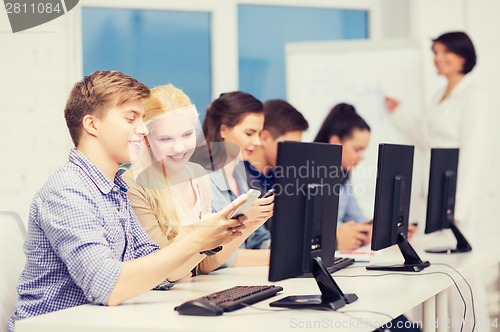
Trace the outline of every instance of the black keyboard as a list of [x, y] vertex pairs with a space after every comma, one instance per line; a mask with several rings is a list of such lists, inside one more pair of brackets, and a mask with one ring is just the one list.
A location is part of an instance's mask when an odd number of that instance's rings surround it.
[[283, 290], [283, 288], [279, 286], [269, 285], [263, 285], [261, 286], [237, 286], [220, 291], [192, 300], [185, 302], [174, 309], [180, 314], [185, 315], [217, 316], [225, 312], [233, 311], [274, 296], [279, 292]]
[[344, 268], [353, 264], [354, 263], [354, 259], [353, 258], [339, 257], [335, 257], [333, 266], [328, 268], [328, 271], [331, 273], [338, 271]]
[[[338, 271], [343, 269], [353, 264], [356, 261], [352, 258], [340, 257], [336, 257], [335, 256], [334, 261], [332, 266], [327, 267], [328, 272], [331, 274]], [[309, 278], [313, 276], [312, 272], [307, 272], [309, 273], [304, 273], [301, 277]]]

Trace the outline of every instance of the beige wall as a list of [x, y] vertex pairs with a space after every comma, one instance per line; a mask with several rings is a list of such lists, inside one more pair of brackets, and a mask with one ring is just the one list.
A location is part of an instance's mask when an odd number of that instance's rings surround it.
[[1, 93], [0, 110], [2, 117], [0, 128], [2, 135], [0, 146], [1, 161], [0, 166], [0, 209], [14, 210], [20, 214], [25, 222], [28, 214], [29, 204], [33, 195], [53, 172], [66, 160], [68, 151], [71, 146], [63, 116], [64, 104], [70, 87], [68, 67], [72, 66], [68, 49], [67, 24], [71, 18], [67, 15], [41, 26], [22, 33], [12, 34], [5, 11], [0, 10], [0, 89]]

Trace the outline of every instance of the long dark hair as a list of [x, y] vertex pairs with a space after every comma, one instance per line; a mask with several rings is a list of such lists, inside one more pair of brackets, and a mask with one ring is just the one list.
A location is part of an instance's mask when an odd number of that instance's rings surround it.
[[351, 136], [354, 129], [365, 130], [371, 131], [369, 126], [357, 112], [351, 104], [341, 103], [333, 107], [328, 115], [325, 119], [314, 141], [316, 142], [329, 143], [331, 136], [338, 136], [340, 140], [342, 140]]
[[247, 114], [252, 113], [263, 114], [263, 103], [250, 94], [238, 91], [221, 94], [219, 98], [215, 99], [207, 108], [205, 118], [203, 122], [202, 128], [207, 144], [211, 158], [211, 166], [204, 165], [206, 168], [217, 169], [223, 166], [226, 161], [228, 153], [222, 144], [214, 144], [212, 143], [223, 142], [220, 132], [222, 125], [232, 128], [240, 123]]

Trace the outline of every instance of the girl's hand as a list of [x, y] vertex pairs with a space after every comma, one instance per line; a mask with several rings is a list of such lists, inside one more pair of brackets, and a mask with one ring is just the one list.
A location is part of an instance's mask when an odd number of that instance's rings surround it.
[[190, 232], [188, 233], [193, 239], [196, 242], [201, 246], [201, 250], [209, 250], [221, 245], [230, 242], [235, 237], [243, 235], [241, 231], [245, 228], [244, 222], [248, 218], [243, 215], [235, 219], [228, 218], [232, 212], [238, 208], [241, 205], [246, 202], [248, 198], [244, 194], [232, 202], [222, 210], [217, 213], [205, 217], [198, 223], [190, 225]]
[[265, 198], [260, 198], [256, 200], [250, 208], [245, 215], [248, 219], [247, 223], [250, 222], [256, 222], [262, 224], [269, 219], [273, 215], [274, 207], [274, 199], [275, 195]]

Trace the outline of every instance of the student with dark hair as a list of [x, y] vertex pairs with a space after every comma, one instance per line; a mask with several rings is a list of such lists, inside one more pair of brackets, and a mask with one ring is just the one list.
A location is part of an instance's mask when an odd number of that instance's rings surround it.
[[364, 153], [369, 143], [371, 134], [369, 125], [361, 118], [352, 105], [341, 103], [334, 106], [324, 121], [314, 141], [323, 143], [342, 144], [342, 189], [340, 193], [339, 202], [337, 238], [337, 245], [338, 249], [353, 249], [368, 244], [371, 238], [371, 227], [360, 208], [354, 195], [350, 177], [351, 172], [364, 157]]
[[[246, 173], [243, 161], [248, 160], [257, 147], [261, 145], [259, 134], [262, 130], [264, 122], [263, 104], [250, 94], [239, 91], [222, 94], [207, 107], [205, 118], [202, 127], [206, 142], [210, 152], [211, 164], [207, 166], [213, 170], [210, 174], [212, 189], [212, 211], [218, 211], [226, 206], [238, 196], [245, 193], [249, 190]], [[269, 264], [269, 250], [265, 242], [269, 242], [270, 235], [263, 225], [265, 221], [272, 216], [274, 197], [257, 199], [250, 209], [246, 214], [249, 220], [259, 221], [262, 225], [246, 239], [243, 247], [225, 265], [264, 265]], [[264, 250], [245, 250], [247, 249], [266, 249]]]
[[[361, 210], [355, 197], [350, 179], [351, 172], [364, 158], [364, 154], [370, 140], [370, 127], [356, 111], [354, 107], [350, 104], [340, 103], [333, 108], [325, 119], [314, 141], [342, 145], [342, 188], [339, 198], [339, 203], [337, 237], [337, 245], [338, 249], [353, 249], [368, 244], [371, 239], [371, 225]], [[416, 229], [415, 226], [409, 225], [409, 237], [413, 234]]]
[[[371, 237], [372, 225], [369, 223], [359, 207], [351, 185], [350, 178], [351, 171], [364, 159], [364, 153], [370, 141], [370, 127], [356, 111], [351, 104], [341, 103], [334, 106], [324, 121], [314, 141], [342, 145], [342, 189], [340, 193], [339, 202], [337, 237], [337, 245], [338, 249], [354, 249], [367, 244], [371, 241]], [[408, 321], [404, 314], [392, 320], [392, 326], [406, 326], [404, 323]], [[392, 328], [391, 331], [421, 331], [417, 328]], [[415, 226], [409, 225], [409, 237], [417, 230]]]
[[[264, 193], [273, 187], [275, 183], [275, 171], [277, 160], [277, 156], [278, 142], [285, 141], [301, 141], [303, 132], [309, 128], [308, 122], [300, 112], [287, 102], [279, 99], [264, 102], [264, 115], [265, 117], [263, 130], [260, 133], [261, 145], [256, 147], [253, 153], [245, 163], [250, 187], [257, 189]], [[272, 218], [265, 225], [267, 229], [270, 229]]]
[[283, 141], [301, 141], [303, 132], [308, 129], [309, 126], [307, 121], [302, 114], [287, 102], [283, 100], [276, 99], [265, 102], [264, 107], [264, 115], [265, 117], [263, 130], [260, 133], [261, 145], [255, 148], [254, 152], [249, 158], [245, 165], [250, 176], [249, 178], [250, 186], [264, 192], [272, 188], [274, 184], [274, 170], [276, 166], [278, 142]]
[[53, 175], [35, 196], [31, 204], [28, 228], [24, 249], [27, 258], [25, 267], [19, 279], [17, 290], [19, 295], [16, 311], [9, 319], [7, 330], [13, 332], [15, 321], [84, 304], [116, 305], [153, 288], [169, 289], [176, 281], [188, 273], [192, 267], [179, 268], [187, 260], [194, 256], [204, 257], [205, 252], [224, 243], [233, 236], [241, 235], [244, 218], [237, 220], [229, 218], [230, 213], [246, 199], [240, 199], [219, 213], [203, 221], [206, 227], [198, 227], [164, 249], [160, 249], [146, 234], [133, 212], [126, 194], [128, 186], [117, 172], [121, 163], [131, 163], [139, 153], [141, 143], [148, 131], [143, 121], [144, 109], [141, 102], [150, 95], [150, 90], [143, 84], [131, 77], [117, 71], [97, 71], [75, 84], [71, 92], [64, 111], [68, 129], [75, 146], [70, 152], [68, 162]]

